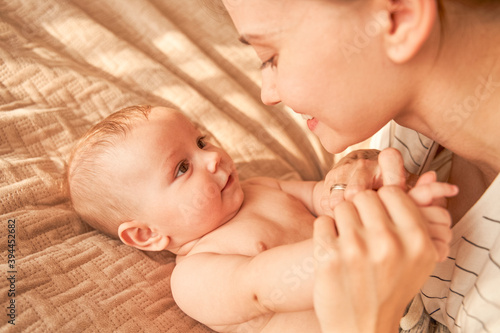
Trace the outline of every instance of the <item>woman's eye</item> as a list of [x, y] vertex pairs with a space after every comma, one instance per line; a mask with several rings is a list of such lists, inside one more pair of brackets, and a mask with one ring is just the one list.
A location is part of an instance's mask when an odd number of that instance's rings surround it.
[[260, 69], [262, 70], [268, 67], [269, 66], [275, 67], [276, 65], [276, 61], [277, 57], [275, 56], [274, 56], [265, 61], [261, 64]]
[[205, 141], [206, 137], [204, 136], [199, 138], [198, 137], [197, 144], [198, 148], [202, 149], [206, 147], [207, 146], [207, 142]]
[[179, 165], [178, 169], [177, 170], [177, 174], [176, 172], [175, 178], [179, 177], [186, 173], [189, 169], [190, 164], [186, 161], [182, 161]]

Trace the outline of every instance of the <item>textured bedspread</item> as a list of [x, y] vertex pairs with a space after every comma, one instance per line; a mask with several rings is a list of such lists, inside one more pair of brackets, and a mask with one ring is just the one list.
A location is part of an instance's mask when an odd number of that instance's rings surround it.
[[260, 101], [258, 63], [251, 49], [238, 43], [236, 34], [231, 25], [216, 12], [207, 10], [200, 0], [74, 0], [0, 0], [0, 200], [0, 332], [206, 332], [210, 330], [184, 315], [174, 303], [169, 285], [175, 257], [168, 253], [144, 253], [121, 244], [86, 226], [72, 210], [61, 188], [67, 158], [73, 144], [90, 126], [115, 110], [131, 104], [167, 105], [180, 109], [203, 126], [233, 157], [243, 178], [259, 175], [287, 178], [320, 179], [333, 161], [291, 112], [279, 107], [265, 108]]

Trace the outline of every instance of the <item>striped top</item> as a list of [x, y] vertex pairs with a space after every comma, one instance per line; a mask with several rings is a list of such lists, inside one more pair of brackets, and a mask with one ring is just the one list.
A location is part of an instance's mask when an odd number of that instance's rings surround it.
[[[421, 289], [422, 300], [428, 313], [437, 321], [447, 326], [451, 332], [500, 332], [500, 176], [498, 176], [476, 203], [453, 228], [453, 237], [449, 256], [443, 263], [439, 263], [433, 273]], [[448, 151], [435, 157], [434, 142], [418, 133], [390, 122], [376, 137], [374, 141], [381, 148], [392, 146], [401, 151], [405, 159], [405, 167], [411, 172], [419, 174], [429, 169], [438, 169], [439, 180], [445, 180], [449, 171], [451, 156]]]

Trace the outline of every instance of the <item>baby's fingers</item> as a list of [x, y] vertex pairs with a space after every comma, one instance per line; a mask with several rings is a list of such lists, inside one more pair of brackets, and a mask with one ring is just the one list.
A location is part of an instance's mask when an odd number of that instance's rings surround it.
[[424, 185], [420, 184], [421, 185], [416, 186], [408, 192], [410, 196], [415, 202], [418, 206], [428, 206], [433, 204], [437, 200], [443, 199], [448, 197], [452, 197], [458, 194], [458, 186], [446, 183], [432, 182], [434, 183], [428, 183]]
[[437, 262], [441, 262], [445, 261], [449, 253], [450, 249], [449, 242], [447, 242], [439, 238], [431, 238], [434, 247], [437, 254], [437, 258], [436, 260]]
[[443, 225], [449, 228], [452, 224], [451, 222], [452, 222], [450, 214], [447, 209], [437, 206], [431, 206], [427, 207], [420, 207], [420, 211], [424, 216], [430, 223], [439, 224]]
[[437, 181], [437, 175], [435, 171], [428, 171], [420, 176], [417, 181], [415, 185], [415, 186], [419, 186], [429, 184]]
[[429, 235], [436, 250], [439, 262], [445, 260], [449, 252], [449, 244], [452, 239], [451, 222], [451, 218], [449, 213], [446, 209], [436, 206], [427, 207], [421, 208], [421, 212], [428, 221], [429, 221], [428, 226]]

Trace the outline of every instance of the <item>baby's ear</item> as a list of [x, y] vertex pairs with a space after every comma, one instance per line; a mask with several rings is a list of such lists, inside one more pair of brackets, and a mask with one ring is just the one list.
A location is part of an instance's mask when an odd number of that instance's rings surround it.
[[118, 229], [118, 235], [120, 239], [124, 244], [137, 248], [141, 250], [152, 251], [161, 251], [166, 249], [171, 239], [167, 236], [159, 234], [154, 232], [148, 227], [141, 223], [137, 221], [128, 221], [121, 224]]

